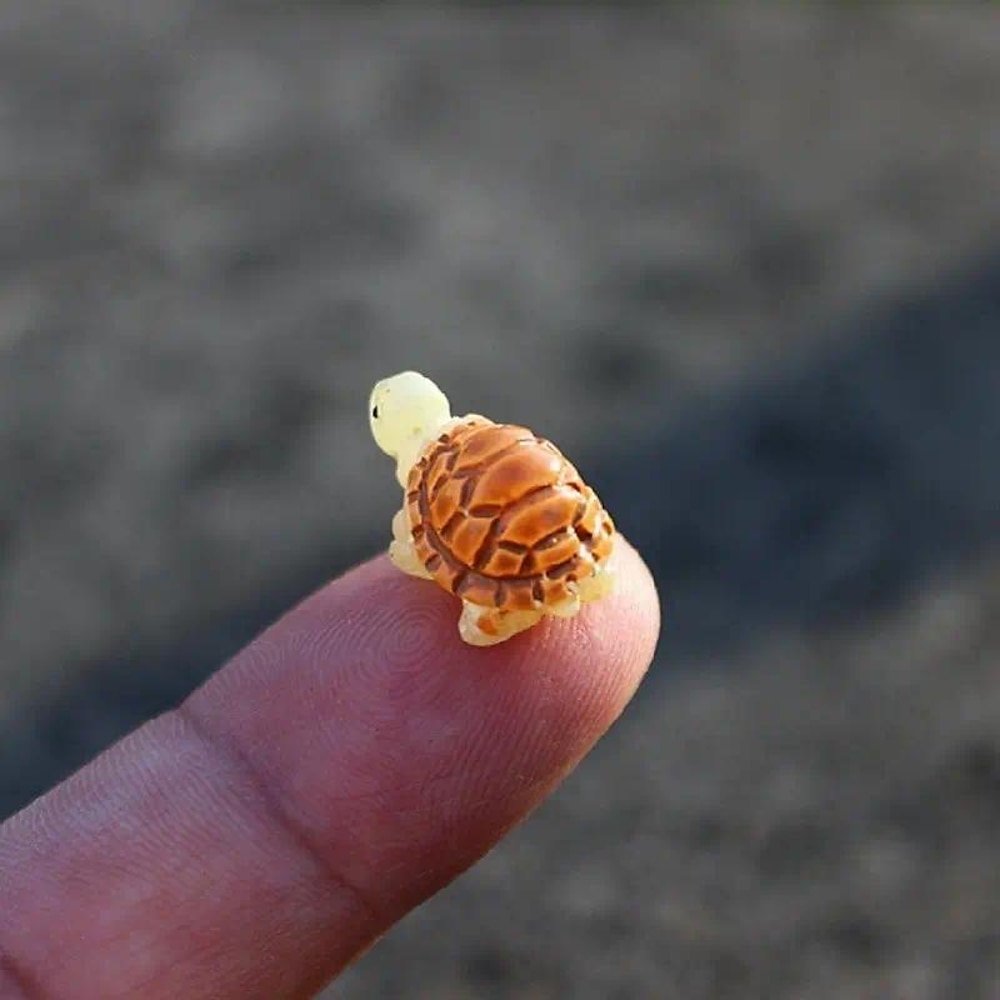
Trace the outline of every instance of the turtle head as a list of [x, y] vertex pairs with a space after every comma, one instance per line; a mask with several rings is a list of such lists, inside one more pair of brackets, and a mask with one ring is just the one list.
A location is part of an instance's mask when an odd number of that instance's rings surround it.
[[448, 399], [433, 381], [414, 371], [406, 371], [378, 382], [372, 390], [369, 402], [370, 427], [376, 442], [381, 449], [399, 462], [401, 474], [408, 470], [423, 444], [438, 433], [440, 427], [451, 418]]

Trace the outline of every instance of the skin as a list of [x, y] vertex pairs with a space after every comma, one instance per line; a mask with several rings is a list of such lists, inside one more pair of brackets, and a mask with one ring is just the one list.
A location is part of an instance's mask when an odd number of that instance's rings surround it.
[[[452, 418], [448, 400], [436, 384], [419, 373], [407, 371], [378, 382], [373, 388], [369, 401], [369, 416], [372, 433], [379, 447], [396, 461], [396, 478], [405, 491], [411, 470], [426, 446], [460, 419]], [[578, 614], [584, 605], [604, 598], [613, 593], [617, 582], [614, 573], [605, 565], [600, 565], [592, 576], [577, 583], [573, 597], [558, 605], [545, 607], [538, 604], [537, 610], [510, 611], [486, 608], [462, 599], [458, 628], [462, 639], [471, 645], [486, 646], [497, 644], [536, 625], [545, 616], [570, 618]], [[405, 507], [393, 517], [392, 528], [393, 537], [389, 550], [390, 559], [403, 572], [420, 579], [433, 579], [420, 560], [415, 549]]]
[[0, 828], [0, 996], [5, 1000], [284, 1000], [310, 997], [405, 914], [476, 861], [553, 790], [621, 713], [650, 662], [660, 624], [654, 584], [637, 554], [623, 541], [612, 556], [622, 587], [572, 620], [553, 619], [501, 646], [479, 650], [462, 643], [454, 628], [454, 598], [402, 574], [384, 557], [365, 564], [312, 596], [276, 623], [175, 710], [147, 724]]

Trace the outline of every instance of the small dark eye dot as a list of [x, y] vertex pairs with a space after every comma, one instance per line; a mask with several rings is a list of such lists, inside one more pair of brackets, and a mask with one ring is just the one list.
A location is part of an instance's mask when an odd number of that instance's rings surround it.
[[377, 419], [379, 414], [379, 410], [377, 405], [373, 407], [372, 414], [373, 419]]

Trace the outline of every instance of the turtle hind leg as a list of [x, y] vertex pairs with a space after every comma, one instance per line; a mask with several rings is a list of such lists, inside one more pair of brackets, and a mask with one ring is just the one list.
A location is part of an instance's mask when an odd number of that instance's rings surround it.
[[535, 625], [542, 618], [542, 612], [533, 610], [519, 611], [503, 611], [463, 601], [463, 608], [459, 623], [459, 631], [463, 641], [471, 645], [486, 646], [497, 644]]
[[574, 592], [558, 603], [546, 607], [544, 612], [550, 616], [564, 618], [573, 618], [581, 609], [581, 598], [578, 593]]
[[597, 567], [592, 575], [568, 585], [568, 594], [563, 600], [546, 608], [544, 612], [555, 617], [568, 618], [574, 617], [581, 610], [583, 605], [600, 599], [614, 593], [616, 582], [614, 572], [604, 567]]
[[389, 556], [392, 562], [402, 571], [415, 577], [426, 579], [432, 579], [431, 575], [420, 560], [413, 545], [412, 539], [408, 525], [405, 508], [397, 512], [392, 521], [393, 539], [389, 548]]
[[616, 575], [614, 571], [600, 564], [594, 574], [578, 582], [578, 592], [580, 601], [587, 603], [598, 600], [614, 593], [616, 586]]

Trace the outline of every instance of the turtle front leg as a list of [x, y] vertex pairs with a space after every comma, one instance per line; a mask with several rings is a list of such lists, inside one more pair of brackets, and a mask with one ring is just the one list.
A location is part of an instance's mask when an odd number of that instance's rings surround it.
[[393, 538], [389, 548], [389, 556], [392, 562], [402, 571], [415, 577], [426, 579], [432, 579], [431, 575], [419, 559], [413, 545], [405, 509], [401, 509], [397, 512], [392, 521]]
[[518, 633], [534, 626], [542, 616], [542, 611], [503, 611], [478, 605], [463, 600], [463, 608], [459, 623], [459, 631], [462, 638], [466, 643], [477, 646], [487, 646], [500, 643]]

